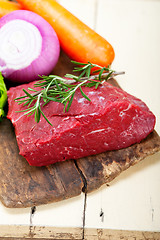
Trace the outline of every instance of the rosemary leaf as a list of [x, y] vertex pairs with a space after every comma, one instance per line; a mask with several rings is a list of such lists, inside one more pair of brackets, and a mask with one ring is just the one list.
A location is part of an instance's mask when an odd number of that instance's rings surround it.
[[104, 68], [102, 68], [99, 73], [99, 81], [101, 81], [101, 77], [103, 72], [104, 72]]
[[53, 126], [51, 122], [50, 122], [42, 111], [41, 112], [42, 115], [48, 123], [52, 126]]
[[81, 87], [80, 86], [80, 90], [83, 97], [89, 101], [91, 101], [88, 96], [84, 93]]
[[95, 86], [95, 89], [99, 88], [98, 87], [101, 83], [102, 82], [97, 82]]
[[28, 90], [36, 92], [38, 91], [34, 89], [29, 87]]
[[28, 97], [33, 99], [33, 96], [24, 89], [23, 90], [26, 95], [26, 98], [28, 95]]
[[68, 103], [66, 111], [68, 112], [73, 100], [75, 92], [74, 92], [70, 98]]
[[40, 119], [41, 114], [40, 107], [37, 107], [35, 111], [35, 120], [37, 123], [41, 120]]
[[80, 65], [84, 66], [85, 63], [83, 63], [71, 60], [72, 63], [76, 65]]

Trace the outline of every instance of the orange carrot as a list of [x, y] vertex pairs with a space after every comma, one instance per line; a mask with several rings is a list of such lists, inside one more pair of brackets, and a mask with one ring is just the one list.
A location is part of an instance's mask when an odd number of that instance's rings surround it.
[[1, 17], [15, 10], [19, 10], [23, 8], [22, 7], [20, 4], [13, 2], [6, 1], [4, 0], [0, 0], [0, 17]]
[[40, 15], [48, 21], [54, 29], [58, 35], [61, 47], [68, 56], [72, 59], [79, 62], [87, 62], [89, 61], [96, 64], [103, 66], [107, 66], [111, 64], [114, 58], [114, 52], [113, 48], [110, 43], [82, 22], [57, 2], [54, 0], [17, 0], [24, 8], [32, 11]]

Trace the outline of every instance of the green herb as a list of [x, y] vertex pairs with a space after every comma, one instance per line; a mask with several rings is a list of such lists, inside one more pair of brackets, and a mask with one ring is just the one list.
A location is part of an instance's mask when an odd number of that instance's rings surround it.
[[2, 74], [0, 72], [0, 121], [3, 119], [1, 118], [5, 116], [5, 114], [4, 109], [3, 109], [7, 101], [7, 91], [3, 78]]
[[[83, 91], [81, 87], [94, 87], [97, 89], [99, 85], [106, 81], [111, 77], [119, 74], [123, 74], [123, 72], [116, 72], [112, 70], [108, 67], [102, 67], [95, 64], [89, 63], [91, 62], [85, 63], [81, 63], [73, 61], [71, 62], [79, 66], [74, 68], [73, 72], [80, 72], [79, 76], [71, 74], [66, 74], [64, 78], [56, 75], [42, 76], [40, 81], [38, 81], [34, 84], [34, 88], [28, 88], [29, 92], [30, 91], [34, 93], [30, 93], [23, 88], [25, 95], [14, 100], [19, 104], [23, 104], [23, 106], [26, 106], [26, 109], [18, 112], [24, 112], [24, 115], [30, 115], [34, 114], [37, 124], [40, 120], [41, 114], [50, 125], [52, 125], [44, 114], [40, 105], [45, 106], [48, 102], [53, 101], [61, 103], [64, 105], [64, 111], [68, 111], [72, 103], [74, 96], [75, 92], [79, 89], [83, 97], [90, 101], [90, 100]], [[92, 73], [97, 73], [97, 75], [91, 75], [91, 71], [94, 68], [98, 69]], [[36, 87], [40, 87], [41, 89], [40, 91], [35, 89]], [[72, 80], [67, 80], [66, 78], [70, 78]]]

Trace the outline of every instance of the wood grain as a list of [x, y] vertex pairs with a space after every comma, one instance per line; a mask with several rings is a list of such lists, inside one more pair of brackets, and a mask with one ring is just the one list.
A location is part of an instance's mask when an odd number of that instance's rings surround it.
[[[15, 239], [35, 239], [39, 240], [44, 239], [51, 239], [58, 240], [62, 239], [67, 240], [71, 240], [75, 239], [78, 240], [82, 240], [82, 229], [80, 228], [57, 228], [53, 227], [35, 226], [29, 227], [31, 226], [15, 226], [11, 225], [9, 226], [5, 225], [0, 227], [0, 239], [10, 240]], [[90, 228], [86, 229], [85, 228], [85, 232], [84, 239], [93, 240], [123, 240], [121, 239], [128, 240], [160, 240], [160, 233], [158, 232], [136, 231], [116, 230], [106, 229], [96, 229]]]
[[[7, 207], [13, 208], [26, 207], [54, 202], [80, 195], [82, 191], [89, 192], [93, 191], [102, 185], [109, 182], [117, 176], [123, 171], [142, 160], [147, 156], [155, 153], [160, 150], [160, 138], [155, 131], [149, 135], [146, 139], [139, 144], [135, 144], [128, 148], [115, 151], [106, 152], [101, 154], [80, 159], [76, 161], [71, 160], [44, 167], [36, 167], [30, 166], [26, 160], [21, 156], [20, 156], [13, 127], [10, 121], [5, 118], [0, 124], [0, 198], [3, 204]], [[69, 58], [62, 52], [60, 59], [53, 73], [63, 76], [66, 73], [70, 73], [73, 68]], [[119, 85], [114, 79], [110, 79], [110, 83], [117, 86]]]

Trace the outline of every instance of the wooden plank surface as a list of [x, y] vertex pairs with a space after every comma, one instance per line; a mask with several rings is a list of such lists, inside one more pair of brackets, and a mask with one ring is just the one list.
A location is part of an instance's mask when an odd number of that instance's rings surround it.
[[36, 239], [38, 240], [42, 239], [67, 240], [74, 240], [72, 239], [79, 240], [85, 239], [92, 240], [145, 240], [160, 240], [160, 233], [158, 232], [140, 231], [134, 231], [103, 229], [93, 229], [91, 228], [85, 229], [84, 236], [83, 235], [83, 229], [79, 228], [59, 228], [40, 226], [34, 226], [30, 227], [28, 226], [23, 226], [5, 225], [0, 227], [0, 239], [12, 240], [13, 239]]
[[[36, 167], [30, 166], [26, 160], [21, 156], [20, 156], [13, 127], [10, 121], [5, 118], [0, 124], [0, 150], [1, 154], [0, 159], [0, 165], [1, 169], [0, 174], [0, 199], [5, 206], [11, 208], [26, 207], [60, 201], [69, 198], [80, 195], [82, 191], [88, 192], [93, 191], [105, 183], [108, 183], [126, 169], [142, 160], [143, 158], [160, 150], [160, 137], [154, 132], [146, 139], [139, 144], [135, 144], [128, 148], [115, 151], [106, 152], [98, 155], [88, 157], [74, 161], [72, 160], [54, 164], [44, 167]], [[62, 52], [57, 68], [53, 71], [57, 74], [61, 76], [71, 71], [73, 67], [68, 58]], [[111, 79], [110, 83], [118, 86], [115, 80]]]

